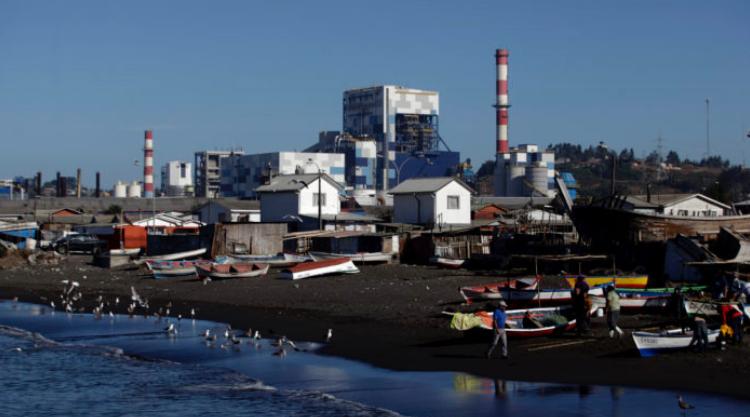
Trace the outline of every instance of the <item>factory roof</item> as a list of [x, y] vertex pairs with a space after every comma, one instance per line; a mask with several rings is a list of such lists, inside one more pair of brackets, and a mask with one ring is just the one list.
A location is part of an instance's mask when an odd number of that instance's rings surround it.
[[430, 193], [436, 192], [454, 181], [473, 193], [473, 189], [458, 178], [450, 177], [432, 177], [430, 178], [413, 178], [404, 181], [389, 191], [390, 194], [397, 194]]
[[[315, 174], [280, 175], [272, 178], [269, 184], [263, 185], [255, 189], [256, 193], [269, 192], [285, 192], [298, 191], [315, 182], [318, 178], [319, 174], [315, 173]], [[342, 186], [325, 174], [322, 174], [322, 178], [338, 189], [342, 189]]]

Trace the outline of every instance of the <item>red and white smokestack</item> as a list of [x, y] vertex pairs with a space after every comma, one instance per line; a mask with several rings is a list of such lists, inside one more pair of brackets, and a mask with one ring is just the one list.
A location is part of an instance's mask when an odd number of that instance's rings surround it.
[[153, 137], [152, 130], [146, 130], [145, 133], [144, 158], [144, 198], [150, 198], [154, 197], [153, 168]]
[[496, 59], [497, 75], [496, 96], [497, 94], [495, 109], [496, 107], [496, 153], [509, 153], [508, 134], [508, 108], [510, 107], [508, 96], [508, 59], [509, 53], [507, 49], [497, 49], [495, 55]]

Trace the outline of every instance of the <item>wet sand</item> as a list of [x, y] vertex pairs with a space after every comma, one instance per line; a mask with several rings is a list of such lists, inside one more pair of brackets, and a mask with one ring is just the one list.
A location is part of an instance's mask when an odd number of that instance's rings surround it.
[[[192, 307], [201, 319], [227, 322], [237, 329], [258, 328], [265, 337], [282, 334], [297, 340], [322, 341], [328, 328], [333, 328], [333, 341], [324, 349], [325, 353], [363, 361], [394, 370], [461, 371], [481, 376], [514, 380], [634, 386], [684, 391], [691, 390], [750, 398], [744, 384], [750, 375], [750, 350], [747, 345], [701, 354], [682, 352], [650, 358], [639, 358], [630, 336], [619, 340], [607, 339], [604, 319], [593, 319], [593, 337], [579, 339], [572, 334], [560, 337], [510, 341], [510, 360], [483, 358], [489, 334], [481, 331], [462, 333], [449, 330], [449, 318], [440, 312], [447, 307], [456, 308], [462, 300], [457, 290], [458, 286], [494, 282], [497, 277], [477, 275], [469, 271], [451, 271], [431, 267], [400, 265], [365, 266], [360, 274], [309, 279], [295, 282], [279, 279], [275, 271], [265, 277], [240, 280], [214, 281], [207, 285], [189, 279], [156, 281], [147, 276], [143, 269], [107, 270], [88, 265], [89, 256], [71, 256], [58, 266], [24, 266], [0, 270], [0, 299], [18, 296], [20, 300], [46, 304], [60, 296], [62, 278], [80, 281], [84, 305], [92, 306], [97, 294], [112, 302], [117, 295], [122, 302], [113, 310], [124, 314], [132, 286], [150, 301], [152, 311], [172, 302], [171, 316], [188, 316]], [[655, 327], [667, 319], [656, 316], [625, 316], [620, 321], [626, 331]]]

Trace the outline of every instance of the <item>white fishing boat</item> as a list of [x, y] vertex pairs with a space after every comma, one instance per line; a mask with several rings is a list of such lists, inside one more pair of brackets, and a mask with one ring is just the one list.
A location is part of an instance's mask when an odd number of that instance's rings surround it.
[[[620, 298], [620, 309], [633, 312], [640, 310], [648, 310], [652, 309], [657, 310], [667, 308], [671, 302], [672, 294], [664, 292], [634, 291], [618, 291], [617, 292]], [[595, 295], [591, 298], [602, 305], [606, 304], [605, 295]]]
[[237, 254], [228, 255], [229, 261], [230, 263], [235, 262], [245, 262], [269, 264], [272, 267], [285, 267], [290, 266], [310, 260], [310, 257], [302, 255], [282, 253], [275, 255], [259, 255]]
[[245, 263], [221, 263], [209, 262], [204, 264], [196, 265], [196, 272], [200, 278], [222, 279], [239, 278], [248, 278], [266, 275], [269, 269], [269, 264]]
[[[541, 305], [546, 306], [568, 304], [572, 302], [572, 289], [526, 289], [502, 287], [497, 289], [497, 294], [495, 298], [504, 300], [512, 306], [520, 306]], [[592, 298], [592, 302], [596, 302], [595, 296], [602, 296], [604, 287], [600, 286], [591, 288], [588, 294]]]
[[430, 259], [430, 263], [434, 264], [441, 267], [451, 269], [457, 269], [462, 268], [466, 261], [465, 259], [457, 259], [441, 257], [436, 256], [431, 258]]
[[337, 258], [335, 259], [328, 259], [319, 261], [307, 262], [282, 270], [281, 277], [294, 280], [333, 274], [353, 274], [361, 272], [353, 263], [351, 259], [347, 258]]
[[314, 261], [320, 261], [328, 259], [347, 258], [351, 259], [355, 263], [365, 264], [372, 263], [387, 263], [391, 261], [393, 257], [391, 253], [375, 252], [343, 253], [330, 253], [326, 252], [310, 251], [309, 254]]
[[[642, 357], [649, 357], [665, 351], [684, 349], [688, 348], [693, 336], [693, 331], [687, 331], [684, 332], [680, 329], [672, 329], [661, 333], [643, 332], [633, 332], [632, 335], [634, 342]], [[716, 330], [708, 330], [708, 343], [715, 343], [720, 333], [717, 328]]]
[[174, 260], [179, 260], [198, 257], [206, 253], [207, 249], [205, 248], [200, 248], [198, 249], [168, 254], [151, 256], [134, 261], [135, 264], [138, 265], [142, 264], [150, 260], [161, 260], [165, 261]]
[[211, 262], [206, 260], [184, 261], [174, 261], [152, 260], [147, 260], [146, 264], [155, 279], [165, 279], [182, 277], [193, 276], [196, 274], [196, 268], [198, 265], [209, 264]]

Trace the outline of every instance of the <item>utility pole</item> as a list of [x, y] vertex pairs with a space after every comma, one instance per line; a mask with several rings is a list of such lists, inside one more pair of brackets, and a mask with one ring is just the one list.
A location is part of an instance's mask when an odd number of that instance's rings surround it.
[[322, 203], [321, 205], [322, 199], [322, 171], [318, 165], [318, 218], [319, 230], [323, 230], [322, 213]]
[[706, 160], [711, 156], [710, 141], [710, 102], [709, 98], [705, 98], [706, 112]]

